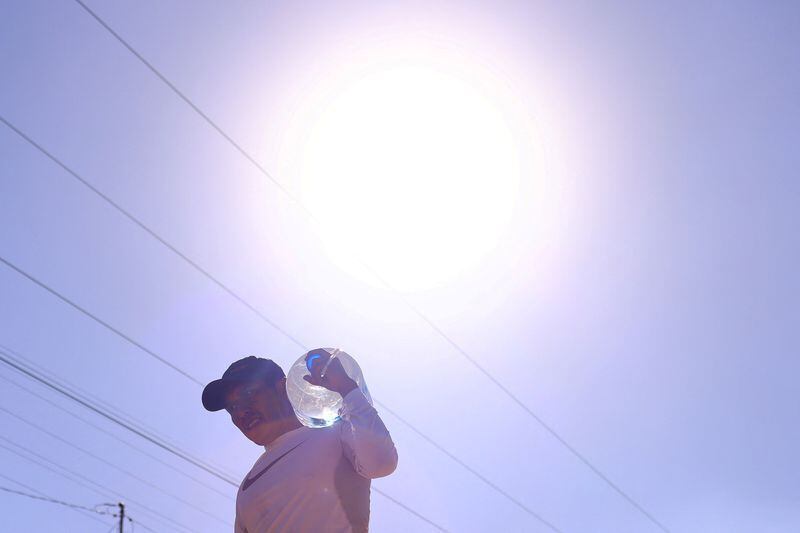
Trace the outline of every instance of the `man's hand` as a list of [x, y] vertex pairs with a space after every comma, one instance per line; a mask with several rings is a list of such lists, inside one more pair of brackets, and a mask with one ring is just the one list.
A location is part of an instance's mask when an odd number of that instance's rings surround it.
[[[307, 363], [311, 360], [310, 369], [310, 376], [304, 376], [304, 380], [314, 385], [321, 386], [327, 389], [338, 393], [343, 397], [353, 390], [358, 387], [357, 383], [347, 375], [339, 359], [335, 358], [326, 366], [331, 357], [327, 351], [323, 350], [316, 350], [309, 353], [306, 358]], [[322, 374], [324, 368], [324, 374]]]

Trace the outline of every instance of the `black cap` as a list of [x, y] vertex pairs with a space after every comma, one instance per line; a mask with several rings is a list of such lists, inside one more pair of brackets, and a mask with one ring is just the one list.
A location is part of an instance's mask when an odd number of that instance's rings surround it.
[[218, 411], [224, 408], [225, 397], [232, 386], [254, 381], [263, 381], [273, 384], [286, 375], [279, 365], [269, 359], [249, 356], [232, 363], [223, 374], [221, 379], [213, 381], [206, 386], [202, 394], [202, 404], [209, 411]]

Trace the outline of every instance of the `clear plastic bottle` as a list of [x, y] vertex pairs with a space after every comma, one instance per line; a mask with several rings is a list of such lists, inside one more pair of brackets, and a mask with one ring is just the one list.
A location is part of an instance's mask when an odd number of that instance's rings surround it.
[[323, 348], [313, 350], [302, 355], [292, 366], [287, 375], [287, 393], [297, 417], [303, 425], [313, 428], [330, 426], [340, 418], [340, 413], [343, 403], [343, 397], [338, 393], [305, 381], [304, 376], [311, 376], [310, 370], [314, 364], [323, 364], [322, 376], [334, 359], [338, 359], [348, 376], [355, 381], [358, 387], [371, 404], [373, 404], [360, 368], [356, 361], [347, 353], [335, 348]]

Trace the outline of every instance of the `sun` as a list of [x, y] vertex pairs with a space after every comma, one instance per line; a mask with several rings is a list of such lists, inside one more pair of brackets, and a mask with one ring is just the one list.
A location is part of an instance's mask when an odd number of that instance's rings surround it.
[[458, 76], [432, 67], [399, 66], [371, 72], [343, 87], [329, 98], [310, 131], [303, 154], [302, 199], [319, 222], [319, 231], [332, 258], [342, 269], [364, 280], [375, 281], [363, 264], [399, 291], [419, 291], [446, 284], [480, 262], [492, 250], [512, 219], [520, 177], [520, 149], [507, 119], [480, 86]]

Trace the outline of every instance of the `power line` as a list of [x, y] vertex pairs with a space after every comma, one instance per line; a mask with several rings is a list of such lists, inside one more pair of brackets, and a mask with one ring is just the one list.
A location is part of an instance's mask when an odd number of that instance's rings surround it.
[[239, 486], [234, 480], [218, 472], [202, 462], [170, 444], [162, 441], [146, 433], [98, 407], [42, 377], [30, 370], [8, 358], [8, 354], [0, 349], [0, 361], [14, 368], [20, 372], [45, 385], [107, 419], [159, 447], [175, 455], [227, 483], [234, 486]]
[[[119, 505], [106, 503], [102, 504], [97, 504], [94, 508], [90, 508], [57, 500], [47, 496], [42, 492], [27, 485], [2, 474], [0, 474], [0, 478], [10, 481], [38, 494], [39, 496], [1, 487], [0, 490], [2, 490], [35, 499], [67, 506], [89, 518], [106, 526], [106, 523], [94, 516], [87, 513], [86, 511], [97, 514], [116, 517], [119, 515], [112, 513], [98, 510], [99, 507], [106, 507]], [[131, 528], [133, 531], [133, 524], [138, 521], [129, 516], [124, 517], [131, 523]], [[140, 523], [140, 527], [142, 527], [146, 530], [156, 532], [145, 525]], [[116, 528], [116, 523], [113, 523], [112, 529]], [[9, 448], [4, 449], [11, 451]]]
[[173, 465], [145, 451], [126, 440], [72, 412], [60, 405], [18, 383], [0, 374], [0, 379], [7, 382], [33, 396], [102, 433], [114, 439], [132, 449], [204, 487], [229, 500], [234, 501], [229, 494], [223, 492], [195, 477], [189, 474], [184, 472]]
[[554, 531], [560, 533], [561, 530], [502, 488], [487, 478], [468, 464], [432, 439], [423, 433], [419, 431], [409, 423], [404, 421], [399, 415], [382, 404], [381, 408], [386, 410], [396, 418], [402, 421], [423, 439], [468, 471], [497, 492]]
[[23, 446], [6, 437], [0, 435], [0, 440], [17, 448], [16, 450], [0, 442], [0, 448], [14, 454], [23, 459], [104, 497], [110, 494], [134, 504], [139, 507], [141, 511], [149, 513], [154, 520], [166, 524], [171, 528], [179, 531], [184, 530], [192, 533], [192, 529], [149, 507], [89, 478], [35, 452], [28, 447]]
[[[111, 516], [119, 519], [120, 532], [125, 519], [131, 524], [131, 530], [133, 530], [133, 525], [134, 521], [129, 515], [125, 513], [125, 505], [121, 502], [120, 502], [116, 504], [102, 504], [102, 506], [109, 507], [115, 507], [119, 509], [119, 512], [112, 513]], [[116, 524], [112, 526], [111, 530], [115, 529], [117, 526]]]
[[[9, 379], [4, 376], [0, 375], [0, 379], [2, 379], [14, 385], [44, 401], [80, 420], [105, 433], [128, 445], [150, 457], [154, 459], [159, 460], [158, 459], [142, 451], [123, 440], [112, 434], [100, 428], [58, 405], [50, 401]], [[399, 506], [402, 507], [419, 518], [429, 523], [438, 529], [442, 529], [436, 524], [431, 522], [425, 517], [421, 515], [412, 509], [401, 502], [395, 499], [387, 494], [383, 493], [383, 495]], [[7, 410], [1, 407], [0, 406], [0, 410], [7, 411]], [[20, 354], [16, 353], [14, 354], [20, 357]], [[165, 463], [163, 463], [167, 466], [172, 466]], [[0, 354], [2, 351], [0, 348]], [[177, 471], [181, 473], [181, 471]]]
[[[106, 525], [106, 523], [88, 512], [104, 515], [109, 515], [113, 517], [117, 517], [117, 515], [109, 512], [97, 510], [100, 507], [117, 506], [114, 504], [105, 503], [95, 505], [94, 509], [79, 505], [61, 501], [50, 497], [41, 491], [1, 473], [0, 478], [10, 481], [38, 495], [30, 494], [7, 488], [0, 487], [0, 490], [2, 490], [35, 499], [58, 504], [62, 504], [99, 523]], [[133, 530], [133, 525], [134, 521], [132, 517], [126, 516], [131, 524]], [[140, 524], [145, 530], [156, 532], [144, 525]], [[2, 446], [5, 450], [17, 453], [9, 448]], [[37, 465], [46, 469], [45, 465], [37, 462]], [[47, 468], [49, 470], [57, 474], [59, 472]], [[116, 527], [115, 523], [112, 528]]]
[[[10, 477], [4, 474], [0, 473], [0, 478], [4, 479], [24, 488], [33, 493], [35, 493], [42, 497], [46, 498], [50, 498], [47, 494], [24, 483]], [[97, 522], [105, 525], [106, 523], [93, 514], [89, 514], [89, 513], [81, 509], [74, 508], [73, 510], [78, 513], [85, 517]]]
[[[92, 487], [84, 482], [82, 482], [40, 461], [28, 456], [21, 452], [1, 443], [0, 444], [0, 448], [16, 455], [21, 458], [38, 466], [58, 476], [68, 480], [93, 492], [105, 497], [105, 494]], [[30, 450], [10, 440], [0, 436], [0, 440], [3, 440], [25, 452], [31, 454]], [[65, 471], [65, 467], [57, 466]], [[25, 487], [30, 490], [30, 487]]]
[[187, 506], [225, 525], [232, 526], [231, 523], [188, 501], [183, 498], [172, 493], [111, 462], [106, 460], [94, 453], [89, 451], [23, 417], [4, 407], [0, 406], [1, 411], [25, 424], [74, 449], [98, 461], [115, 470], [120, 472], [161, 493], [166, 495]]
[[[40, 459], [38, 460], [28, 456], [1, 443], [0, 448], [10, 452], [25, 460], [104, 497], [107, 495], [94, 487], [98, 487], [118, 497], [133, 503], [139, 507], [141, 511], [149, 513], [153, 519], [177, 531], [185, 530], [191, 533], [191, 529], [173, 520], [167, 516], [136, 501], [126, 497], [118, 492], [92, 480], [24, 447], [5, 437], [0, 436], [0, 440], [4, 441], [21, 450], [28, 454], [32, 455]], [[42, 461], [49, 463], [52, 467], [42, 463]], [[145, 529], [151, 529], [144, 525], [140, 523]], [[85, 481], [80, 481], [74, 477], [82, 479]], [[56, 467], [64, 472], [55, 469]], [[175, 525], [169, 525], [170, 522]]]
[[154, 352], [108, 323], [104, 321], [55, 290], [19, 268], [2, 257], [0, 257], [0, 261], [10, 268], [58, 298], [83, 314], [102, 325], [163, 364], [199, 385], [202, 386], [202, 382]]
[[[241, 303], [282, 334], [300, 346], [299, 341], [260, 311], [249, 303], [194, 261], [163, 238], [140, 220], [69, 167], [0, 114], [0, 121], [37, 149], [48, 158], [110, 205], [121, 214], [186, 262], [229, 295]], [[184, 372], [173, 367], [173, 369], [181, 373]], [[191, 380], [196, 381], [193, 377], [187, 375]]]
[[33, 499], [60, 505], [75, 509], [78, 509], [87, 511], [102, 515], [108, 515], [111, 513], [97, 510], [96, 508], [92, 508], [47, 497], [31, 494], [6, 487], [0, 486], [0, 490], [10, 493], [27, 497]]
[[[96, 508], [91, 508], [43, 496], [39, 496], [25, 492], [6, 487], [0, 486], [0, 490], [9, 493], [29, 498], [35, 500], [61, 505], [76, 510], [86, 511], [102, 515], [110, 515], [110, 513], [104, 511], [100, 511]], [[128, 518], [132, 523], [132, 518]], [[99, 520], [98, 521], [104, 524], [106, 524]], [[115, 527], [115, 523], [112, 527]]]
[[[0, 115], [0, 120], [30, 144], [126, 217], [185, 261], [191, 266], [257, 315], [261, 319], [303, 350], [308, 351], [308, 347], [281, 327], [211, 274], [193, 261], [128, 211], [123, 208], [34, 140]], [[414, 432], [497, 492], [548, 527], [557, 532], [558, 528], [546, 519], [463, 461], [376, 398], [376, 404], [387, 411]], [[31, 280], [101, 324], [109, 327], [106, 323], [32, 276], [13, 266], [11, 266]], [[122, 335], [124, 339], [134, 343], [138, 347], [142, 346], [115, 329], [109, 328], [114, 332]], [[167, 359], [148, 350], [148, 353], [163, 362]], [[176, 369], [183, 375], [188, 376], [186, 372], [169, 363], [170, 368]], [[0, 257], [0, 261], [10, 264], [7, 260]], [[195, 382], [199, 381], [189, 376]]]
[[[45, 376], [53, 383], [76, 395], [80, 396], [85, 400], [102, 407], [108, 412], [131, 425], [136, 427], [154, 437], [170, 443], [170, 439], [147, 423], [94, 394], [54, 374], [47, 369], [30, 358], [4, 344], [0, 343], [0, 353], [4, 353], [17, 362], [31, 369], [37, 370], [40, 376]], [[232, 479], [237, 477], [224, 467], [214, 463], [209, 459], [197, 460]], [[188, 454], [185, 449], [172, 442], [173, 447]], [[35, 381], [27, 375], [26, 378]]]
[[[569, 451], [610, 487], [659, 528], [668, 533], [668, 529], [649, 512], [610, 479], [539, 416], [516, 395], [480, 364], [418, 308], [405, 298], [367, 263], [362, 260], [360, 262], [378, 279], [391, 290], [418, 316], [469, 362], [492, 382], [507, 396], [518, 405]], [[124, 39], [106, 22], [81, 0], [74, 0], [80, 6], [155, 75], [219, 134], [295, 204], [313, 220], [317, 220], [316, 216], [280, 182], [269, 173], [262, 165], [206, 114], [165, 76], [149, 62], [131, 45]]]
[[[0, 348], [0, 361], [35, 380], [60, 393], [98, 414], [166, 450], [221, 479], [234, 487], [238, 487], [238, 483], [233, 480], [224, 477], [210, 469], [197, 459], [188, 454], [173, 449], [169, 443], [163, 443], [151, 436], [144, 433], [87, 401], [55, 384], [35, 372], [12, 360], [8, 354]], [[384, 491], [373, 486], [372, 490], [391, 501], [441, 531], [447, 531], [443, 527], [392, 497]], [[0, 439], [6, 440], [2, 436]]]

